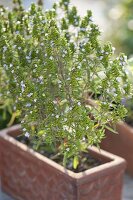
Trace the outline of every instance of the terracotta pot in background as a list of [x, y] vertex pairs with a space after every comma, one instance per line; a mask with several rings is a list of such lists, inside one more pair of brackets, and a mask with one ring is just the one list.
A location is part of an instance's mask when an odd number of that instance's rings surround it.
[[101, 148], [112, 153], [122, 157], [127, 160], [127, 170], [132, 176], [133, 174], [133, 128], [126, 124], [127, 123], [121, 122], [117, 124], [117, 128], [118, 134], [114, 134], [107, 130], [106, 131], [106, 137], [101, 144]]
[[94, 147], [89, 149], [89, 153], [95, 158], [100, 159], [103, 164], [97, 167], [88, 170], [82, 173], [75, 173], [68, 170], [47, 158], [37, 153], [30, 149], [25, 145], [15, 140], [12, 136], [17, 136], [20, 132], [19, 126], [15, 126], [11, 128], [7, 129], [0, 132], [0, 149], [1, 155], [0, 160], [1, 168], [1, 175], [2, 189], [16, 199], [21, 200], [87, 200], [121, 200], [121, 195], [123, 179], [123, 175], [126, 165], [125, 160], [106, 152], [102, 150], [100, 151]]

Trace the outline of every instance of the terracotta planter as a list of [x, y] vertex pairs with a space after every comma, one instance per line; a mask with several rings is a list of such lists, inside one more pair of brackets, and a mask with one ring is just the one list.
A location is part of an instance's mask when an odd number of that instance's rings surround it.
[[16, 199], [21, 200], [121, 200], [121, 194], [123, 178], [123, 174], [126, 166], [125, 160], [106, 152], [102, 150], [100, 151], [96, 148], [90, 148], [89, 152], [92, 156], [100, 159], [103, 164], [97, 167], [88, 170], [82, 173], [74, 173], [68, 170], [54, 162], [30, 149], [25, 145], [17, 141], [11, 136], [15, 136], [20, 134], [20, 130], [18, 126], [11, 127], [13, 128], [3, 130], [0, 134], [0, 149], [1, 155], [0, 159], [1, 167], [1, 173], [2, 189]]
[[133, 174], [133, 128], [126, 124], [127, 123], [122, 122], [118, 124], [117, 125], [117, 130], [119, 134], [114, 134], [107, 130], [106, 133], [106, 137], [103, 141], [101, 145], [101, 148], [119, 156], [123, 157], [127, 162], [127, 170], [132, 176]]

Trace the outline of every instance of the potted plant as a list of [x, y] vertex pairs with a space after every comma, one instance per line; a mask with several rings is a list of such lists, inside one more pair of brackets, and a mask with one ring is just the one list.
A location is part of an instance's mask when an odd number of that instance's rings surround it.
[[[60, 4], [54, 4], [53, 9], [43, 11], [41, 7], [36, 6], [32, 4], [30, 10], [15, 13], [3, 10], [0, 22], [0, 37], [1, 65], [7, 74], [9, 81], [9, 90], [14, 106], [14, 110], [19, 111], [20, 115], [21, 126], [15, 126], [0, 132], [1, 171], [2, 189], [17, 199], [33, 200], [36, 199], [67, 199], [72, 200], [82, 199], [107, 200], [121, 199], [122, 179], [125, 167], [125, 162], [123, 159], [103, 151], [99, 151], [99, 145], [105, 134], [105, 128], [112, 129], [106, 124], [117, 122], [126, 115], [126, 109], [120, 103], [123, 94], [126, 96], [130, 91], [130, 85], [127, 80], [127, 76], [124, 69], [126, 65], [126, 57], [122, 54], [116, 58], [113, 57], [114, 51], [110, 43], [102, 44], [99, 39], [100, 32], [98, 27], [92, 20], [92, 14], [89, 10], [84, 18], [80, 18], [75, 7], [71, 7], [68, 0], [61, 0]], [[91, 102], [91, 96], [98, 93], [102, 94], [100, 99], [95, 95], [95, 102]], [[123, 88], [121, 82], [125, 82], [125, 86]], [[118, 106], [113, 102], [117, 102]], [[91, 147], [94, 145], [98, 147]]]
[[[133, 106], [132, 108], [133, 102], [133, 97], [131, 96], [127, 98], [123, 97], [122, 102], [122, 103], [127, 109], [127, 115], [124, 121], [117, 124], [116, 129], [117, 127], [117, 132], [120, 134], [114, 134], [116, 135], [111, 134], [111, 131], [107, 130], [106, 131], [106, 138], [102, 141], [101, 146], [101, 148], [106, 150], [110, 152], [120, 156], [127, 160], [127, 170], [132, 176], [133, 174], [133, 159], [132, 155], [133, 151], [133, 127], [132, 129], [133, 123]], [[129, 67], [127, 70], [128, 77], [131, 84], [132, 86], [133, 84], [132, 80], [133, 80], [132, 68], [133, 64], [132, 59], [129, 59], [128, 63]]]

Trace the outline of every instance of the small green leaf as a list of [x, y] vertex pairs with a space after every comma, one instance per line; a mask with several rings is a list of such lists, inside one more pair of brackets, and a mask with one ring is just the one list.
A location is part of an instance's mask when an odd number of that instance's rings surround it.
[[76, 169], [77, 169], [77, 168], [79, 164], [79, 160], [78, 156], [75, 156], [73, 160], [73, 168]]

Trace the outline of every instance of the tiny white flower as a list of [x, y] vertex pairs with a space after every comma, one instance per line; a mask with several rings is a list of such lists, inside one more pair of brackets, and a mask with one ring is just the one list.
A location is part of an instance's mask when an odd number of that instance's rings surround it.
[[29, 97], [30, 97], [34, 94], [32, 93], [30, 93], [26, 96]]
[[79, 69], [81, 69], [81, 66], [76, 67]]
[[1, 29], [3, 30], [4, 33], [6, 30], [6, 28]]
[[68, 121], [67, 120], [67, 118], [64, 118], [64, 122]]
[[20, 21], [17, 21], [16, 24], [20, 24]]
[[87, 130], [90, 128], [87, 126], [86, 129]]
[[14, 50], [15, 49], [17, 45], [13, 45]]
[[25, 137], [29, 138], [30, 136], [30, 135], [27, 131], [25, 134]]
[[16, 110], [16, 106], [13, 106], [14, 112]]
[[34, 102], [37, 102], [37, 99], [34, 99]]
[[68, 3], [67, 1], [63, 3], [65, 4], [63, 5], [66, 5], [67, 7]]
[[83, 61], [86, 62], [87, 61], [84, 57]]
[[53, 60], [53, 56], [49, 56], [51, 57], [48, 59]]
[[61, 82], [62, 81], [58, 80], [58, 84], [61, 84]]
[[72, 107], [70, 107], [69, 109], [71, 112], [72, 108]]
[[23, 128], [24, 133], [26, 130], [26, 128]]
[[121, 78], [119, 77], [118, 77], [115, 79], [119, 82], [121, 82]]
[[59, 115], [56, 115], [57, 120], [59, 117]]
[[12, 64], [8, 65], [10, 66], [10, 68], [14, 65]]
[[5, 45], [3, 48], [3, 52], [4, 52], [8, 49], [7, 48]]
[[28, 60], [32, 58], [30, 56], [26, 56], [27, 61]]
[[39, 16], [39, 19], [42, 20], [42, 16]]
[[53, 12], [56, 10], [53, 8], [50, 10]]
[[17, 34], [19, 34], [19, 31], [14, 32]]
[[28, 103], [27, 102], [26, 107], [31, 107], [31, 103]]
[[25, 85], [23, 81], [20, 82], [22, 83], [20, 83], [22, 87], [25, 87]]
[[115, 47], [112, 47], [112, 51], [114, 52], [115, 51]]
[[39, 79], [42, 80], [43, 80], [43, 76], [40, 76]]
[[103, 58], [103, 56], [100, 56], [99, 59], [102, 60]]
[[14, 70], [11, 70], [11, 73], [14, 73]]
[[82, 52], [85, 52], [85, 50], [86, 49], [82, 48]]
[[125, 54], [124, 57], [125, 63], [127, 60], [127, 56]]
[[80, 28], [81, 31], [86, 31], [86, 28]]
[[57, 104], [57, 101], [55, 100], [52, 102], [55, 104]]
[[66, 148], [66, 151], [70, 151], [70, 148]]
[[42, 23], [46, 23], [46, 20], [42, 20]]
[[79, 105], [77, 106], [81, 106], [81, 102], [76, 103]]
[[19, 50], [21, 50], [21, 47], [18, 47]]
[[130, 73], [128, 69], [124, 69], [126, 74], [129, 75]]

